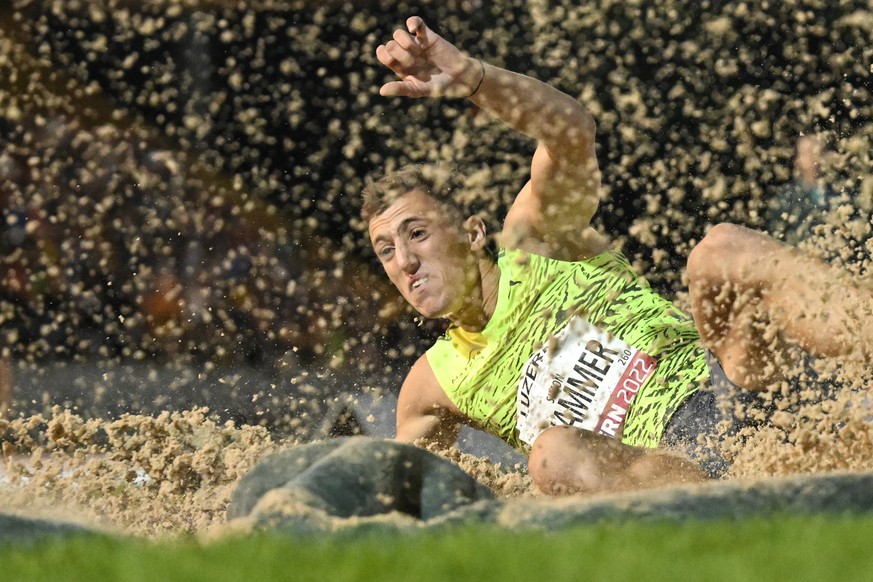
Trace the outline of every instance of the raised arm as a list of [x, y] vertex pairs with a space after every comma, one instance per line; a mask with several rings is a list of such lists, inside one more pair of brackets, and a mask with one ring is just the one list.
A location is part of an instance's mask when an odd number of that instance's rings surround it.
[[577, 100], [538, 80], [502, 69], [467, 56], [456, 47], [429, 29], [418, 16], [407, 19], [407, 31], [396, 30], [391, 41], [377, 48], [377, 58], [399, 76], [400, 80], [385, 84], [380, 91], [383, 96], [468, 98], [484, 110], [496, 116], [512, 128], [536, 140], [538, 144], [532, 160], [530, 181], [522, 188], [507, 215], [504, 226], [503, 245], [522, 248], [557, 258], [572, 259], [595, 254], [605, 249], [606, 241], [589, 227], [599, 199], [600, 176], [595, 153], [595, 124], [593, 118]]

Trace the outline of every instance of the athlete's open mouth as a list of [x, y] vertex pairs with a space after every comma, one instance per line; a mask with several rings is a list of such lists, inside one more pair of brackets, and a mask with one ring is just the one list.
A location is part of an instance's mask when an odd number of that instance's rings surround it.
[[427, 282], [428, 278], [427, 276], [421, 278], [414, 281], [411, 286], [411, 289], [415, 290], [423, 284]]

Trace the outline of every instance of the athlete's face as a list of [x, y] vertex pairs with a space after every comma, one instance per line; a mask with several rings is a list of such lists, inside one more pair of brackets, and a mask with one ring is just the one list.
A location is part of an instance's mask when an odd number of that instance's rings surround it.
[[369, 225], [369, 233], [374, 249], [388, 276], [406, 300], [423, 316], [428, 318], [447, 317], [462, 310], [471, 288], [475, 283], [476, 257], [460, 217], [425, 193], [414, 191], [400, 197], [382, 213], [373, 217]]

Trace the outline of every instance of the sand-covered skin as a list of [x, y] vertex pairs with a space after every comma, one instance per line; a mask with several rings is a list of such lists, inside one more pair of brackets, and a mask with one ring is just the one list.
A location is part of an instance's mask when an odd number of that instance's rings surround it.
[[[337, 389], [395, 392], [403, 372], [440, 329], [415, 318], [375, 267], [357, 213], [364, 177], [411, 161], [449, 164], [469, 199], [499, 217], [526, 178], [533, 146], [462, 102], [385, 100], [376, 91], [390, 75], [374, 59], [375, 46], [408, 16], [404, 2], [150, 2], [15, 0], [0, 7], [0, 406], [10, 383], [29, 374], [36, 378], [33, 393], [14, 393], [8, 424], [2, 424], [4, 466], [0, 509], [66, 515], [144, 537], [201, 531], [222, 522], [231, 489], [248, 468], [275, 448], [310, 439]], [[871, 285], [873, 185], [873, 97], [871, 93], [873, 16], [868, 2], [802, 1], [718, 4], [673, 0], [653, 5], [615, 0], [498, 2], [457, 1], [424, 3], [429, 23], [475, 55], [553, 83], [584, 102], [598, 121], [598, 156], [603, 174], [603, 204], [596, 220], [661, 292], [687, 307], [683, 276], [685, 257], [711, 224], [729, 220], [761, 229], [773, 191], [790, 182], [796, 137], [815, 132], [825, 145], [821, 179], [833, 189], [830, 213], [801, 246]], [[871, 366], [852, 360], [814, 362], [815, 377], [799, 366], [792, 382], [774, 383], [764, 397], [764, 409], [743, 411], [765, 424], [726, 444], [736, 459], [727, 480], [840, 470], [873, 471], [870, 401]], [[128, 361], [179, 372], [163, 395], [171, 410], [102, 420], [100, 394], [136, 401], [137, 394], [116, 396], [117, 371]], [[504, 498], [537, 495], [524, 472], [452, 451], [445, 454]], [[242, 393], [245, 367], [268, 372], [247, 400], [245, 414], [224, 403], [211, 418], [184, 399], [201, 378], [215, 379], [212, 397], [226, 402]], [[91, 365], [97, 373], [66, 378], [79, 394], [52, 411], [57, 394], [39, 384], [44, 365], [56, 362]], [[836, 381], [841, 389], [826, 396], [820, 385]], [[229, 426], [226, 419], [241, 417], [248, 424]]]

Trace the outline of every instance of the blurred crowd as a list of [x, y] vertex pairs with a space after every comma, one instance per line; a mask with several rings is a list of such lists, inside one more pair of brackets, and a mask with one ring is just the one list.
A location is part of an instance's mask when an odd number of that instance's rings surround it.
[[205, 373], [255, 368], [284, 383], [311, 373], [378, 383], [383, 360], [377, 335], [382, 327], [390, 335], [389, 319], [379, 320], [379, 303], [390, 313], [390, 301], [374, 302], [383, 283], [349, 285], [348, 277], [359, 276], [361, 283], [373, 279], [369, 266], [346, 259], [340, 270], [330, 244], [316, 235], [291, 238], [268, 205], [248, 201], [231, 186], [198, 180], [178, 152], [158, 148], [105, 123], [88, 129], [74, 119], [37, 117], [6, 125], [4, 149], [0, 156], [0, 310], [5, 379], [0, 386], [14, 382], [14, 364], [36, 367], [59, 361], [93, 362], [100, 367], [130, 361], [190, 367]]

